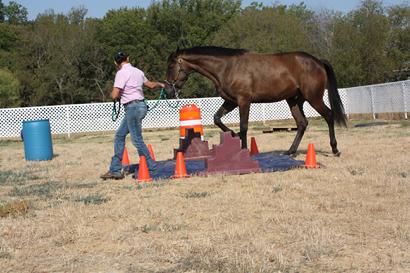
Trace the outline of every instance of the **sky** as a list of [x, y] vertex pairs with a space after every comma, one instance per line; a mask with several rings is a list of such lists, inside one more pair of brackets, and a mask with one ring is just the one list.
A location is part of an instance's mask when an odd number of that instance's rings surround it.
[[[38, 14], [50, 9], [52, 9], [57, 13], [62, 13], [66, 14], [72, 7], [76, 7], [83, 6], [88, 9], [87, 17], [95, 17], [99, 18], [103, 17], [108, 10], [113, 9], [117, 9], [121, 7], [138, 7], [147, 8], [152, 2], [152, 0], [13, 0], [16, 2], [27, 8], [29, 15], [29, 19], [31, 20], [35, 19]], [[314, 10], [329, 9], [343, 12], [347, 12], [358, 7], [361, 1], [359, 0], [306, 0], [256, 0], [258, 2], [261, 2], [265, 5], [271, 5], [274, 3], [287, 4], [285, 5], [298, 4], [303, 1], [308, 7]], [[383, 3], [388, 6], [408, 2], [408, 0], [384, 0]], [[242, 0], [242, 7], [245, 7], [255, 0], [247, 0]], [[7, 4], [11, 0], [3, 0], [3, 3]]]

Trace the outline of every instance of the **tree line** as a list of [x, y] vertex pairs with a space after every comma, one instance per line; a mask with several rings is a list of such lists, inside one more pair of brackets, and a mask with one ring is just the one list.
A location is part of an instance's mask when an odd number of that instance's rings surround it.
[[[340, 88], [407, 79], [410, 75], [410, 7], [408, 3], [388, 7], [378, 0], [363, 0], [355, 10], [345, 13], [329, 10], [313, 11], [303, 3], [291, 5], [274, 4], [270, 5], [255, 2], [244, 8], [239, 0], [156, 0], [148, 8], [121, 8], [108, 11], [103, 18], [89, 18], [84, 7], [72, 8], [66, 15], [49, 10], [37, 15], [36, 20], [28, 20], [26, 7], [12, 1], [6, 5], [0, 0], [0, 107], [13, 107], [97, 102], [110, 101], [110, 93], [115, 73], [112, 56], [119, 50], [129, 53], [133, 64], [142, 69], [150, 80], [161, 80], [165, 78], [167, 56], [179, 47], [211, 45], [246, 49], [262, 53], [269, 52], [304, 51], [320, 58], [327, 59], [334, 66]], [[203, 77], [194, 74], [184, 87], [182, 97], [204, 97], [217, 95], [211, 82]], [[158, 97], [158, 92], [146, 90], [146, 96], [151, 99]]]

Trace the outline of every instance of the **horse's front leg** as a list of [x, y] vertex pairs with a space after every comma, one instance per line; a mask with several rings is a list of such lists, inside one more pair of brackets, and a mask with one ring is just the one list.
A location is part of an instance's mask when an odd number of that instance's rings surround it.
[[230, 112], [238, 106], [236, 103], [226, 100], [225, 100], [221, 107], [218, 110], [214, 116], [214, 124], [218, 126], [221, 130], [225, 132], [230, 131], [234, 136], [234, 132], [222, 123], [221, 118], [225, 115]]
[[250, 108], [250, 103], [248, 102], [243, 103], [239, 104], [240, 120], [240, 130], [239, 134], [241, 141], [242, 145], [242, 149], [246, 149], [247, 147], [247, 138], [248, 124]]

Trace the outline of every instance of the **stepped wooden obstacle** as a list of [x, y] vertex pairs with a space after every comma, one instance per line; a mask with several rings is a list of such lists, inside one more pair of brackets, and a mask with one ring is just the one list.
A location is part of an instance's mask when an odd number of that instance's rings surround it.
[[258, 160], [251, 160], [249, 149], [241, 149], [241, 142], [239, 137], [232, 137], [231, 132], [223, 132], [220, 136], [220, 145], [213, 145], [213, 149], [212, 155], [205, 159], [205, 173], [209, 174], [214, 173], [244, 174], [248, 173], [259, 172], [261, 171]]

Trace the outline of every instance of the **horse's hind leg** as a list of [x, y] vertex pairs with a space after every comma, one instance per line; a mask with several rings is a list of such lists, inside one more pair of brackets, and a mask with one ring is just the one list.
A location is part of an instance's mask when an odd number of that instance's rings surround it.
[[230, 112], [238, 106], [236, 103], [226, 100], [225, 100], [221, 107], [218, 110], [215, 114], [214, 117], [214, 124], [218, 126], [221, 130], [225, 132], [230, 131], [234, 136], [234, 132], [223, 124], [221, 120], [221, 118], [225, 115]]
[[297, 128], [297, 132], [294, 140], [291, 146], [287, 152], [285, 152], [285, 154], [290, 155], [295, 154], [301, 141], [305, 131], [308, 125], [308, 122], [303, 111], [303, 106], [304, 100], [301, 96], [297, 98], [293, 98], [287, 99], [287, 102], [290, 108], [292, 115], [296, 122]]
[[335, 135], [334, 124], [334, 120], [333, 115], [331, 109], [328, 108], [323, 101], [324, 100], [319, 100], [314, 102], [310, 102], [311, 106], [325, 119], [328, 125], [329, 131], [330, 143], [332, 150], [333, 154], [337, 156], [340, 156], [340, 152], [337, 148], [337, 143]]

